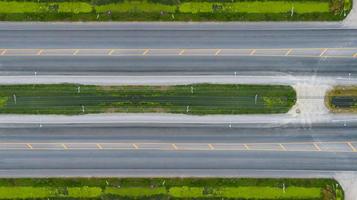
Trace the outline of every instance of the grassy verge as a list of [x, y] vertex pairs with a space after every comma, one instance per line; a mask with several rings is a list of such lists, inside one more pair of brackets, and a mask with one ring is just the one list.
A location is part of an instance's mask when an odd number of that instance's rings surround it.
[[344, 19], [352, 7], [352, 0], [263, 0], [194, 0], [185, 0], [181, 1], [175, 0], [83, 0], [70, 1], [58, 0], [53, 1], [47, 0], [40, 0], [36, 1], [32, 0], [19, 1], [13, 0], [0, 0], [0, 20], [13, 21], [282, 21], [289, 20], [293, 21], [297, 20], [304, 21], [318, 21], [325, 20], [332, 21]]
[[330, 111], [338, 113], [357, 112], [357, 86], [337, 86], [332, 89], [332, 90], [328, 91], [325, 97], [325, 104], [329, 109]]
[[344, 200], [344, 195], [342, 188], [335, 180], [329, 179], [269, 179], [207, 178], [121, 178], [52, 178], [48, 179], [24, 178], [19, 179], [0, 179], [0, 199], [106, 199], [242, 199], [252, 199], [271, 200], [276, 199], [293, 200]]
[[105, 113], [113, 112], [136, 113], [154, 112], [161, 113], [177, 113], [201, 115], [208, 114], [244, 114], [285, 113], [293, 106], [296, 100], [296, 95], [294, 90], [291, 86], [269, 85], [256, 85], [202, 84], [167, 86], [105, 86], [85, 85], [59, 84], [57, 85], [4, 85], [0, 86], [0, 113], [25, 114], [68, 114]]

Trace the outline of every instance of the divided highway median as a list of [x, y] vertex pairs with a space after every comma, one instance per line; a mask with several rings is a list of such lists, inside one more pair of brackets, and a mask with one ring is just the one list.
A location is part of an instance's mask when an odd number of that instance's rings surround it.
[[329, 179], [259, 179], [237, 178], [133, 178], [51, 178], [47, 179], [35, 178], [21, 178], [19, 179], [0, 179], [0, 199], [189, 199], [252, 199], [271, 200], [275, 199], [294, 200], [298, 199], [303, 200], [321, 199], [322, 200], [344, 200], [344, 193], [340, 185], [335, 180]]
[[148, 86], [107, 86], [87, 85], [65, 84], [33, 84], [29, 85], [0, 85], [0, 113], [5, 114], [55, 114], [74, 115], [96, 113], [172, 113], [196, 115], [217, 114], [266, 114], [285, 113], [289, 111], [296, 101], [296, 92], [292, 87], [283, 85], [251, 85], [229, 84], [207, 84]]
[[5, 21], [334, 21], [344, 19], [350, 11], [352, 7], [352, 0], [267, 0], [225, 0], [221, 1], [217, 0], [186, 0], [182, 1], [174, 0], [80, 0], [76, 1], [52, 0], [41, 0], [37, 1], [31, 0], [18, 1], [14, 0], [0, 0], [0, 20]]
[[326, 106], [330, 109], [330, 111], [338, 113], [357, 113], [357, 86], [345, 86], [339, 85], [341, 86], [335, 86], [332, 90], [328, 91], [325, 98], [325, 102]]

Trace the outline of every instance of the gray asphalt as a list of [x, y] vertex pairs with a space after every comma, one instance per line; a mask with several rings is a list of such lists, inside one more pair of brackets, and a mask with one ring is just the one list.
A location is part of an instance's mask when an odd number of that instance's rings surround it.
[[[65, 174], [65, 170], [77, 170], [79, 175], [86, 170], [102, 170], [104, 175], [109, 170], [125, 171], [146, 170], [147, 174], [155, 174], [155, 170], [160, 170], [159, 174], [166, 170], [211, 170], [212, 175], [221, 170], [310, 170], [337, 172], [335, 171], [350, 171], [357, 170], [357, 153], [327, 152], [292, 152], [270, 151], [174, 151], [154, 150], [122, 150], [118, 151], [108, 150], [64, 150], [60, 151], [52, 150], [0, 150], [0, 176], [17, 171], [24, 173], [31, 173], [30, 169], [43, 170], [51, 170], [46, 172], [52, 176]], [[344, 141], [357, 139], [357, 126], [345, 127], [341, 124], [316, 126], [308, 128], [298, 127], [254, 128], [240, 128], [236, 127], [228, 128], [217, 125], [208, 127], [204, 126], [174, 125], [138, 125], [132, 126], [116, 126], [110, 125], [106, 126], [100, 125], [94, 126], [76, 125], [33, 127], [25, 125], [16, 127], [1, 127], [0, 132], [0, 138], [2, 142], [58, 142], [62, 141], [81, 142], [92, 142], [96, 141], [109, 142], [204, 142], [294, 142], [321, 141]]]
[[[357, 42], [356, 37], [357, 30], [351, 29], [332, 29], [320, 30], [314, 29], [290, 30], [269, 30], [268, 26], [261, 30], [218, 30], [209, 28], [192, 30], [188, 28], [177, 29], [174, 27], [163, 30], [154, 30], [142, 29], [134, 24], [130, 27], [114, 30], [109, 27], [98, 30], [98, 25], [85, 30], [72, 29], [68, 30], [64, 27], [61, 29], [53, 30], [46, 28], [38, 30], [30, 29], [17, 30], [11, 29], [0, 29], [0, 40], [1, 48], [129, 48], [228, 48], [311, 48], [346, 47], [357, 47]], [[165, 29], [165, 25], [160, 26]]]
[[346, 76], [350, 73], [353, 77], [357, 72], [357, 58], [310, 58], [306, 57], [302, 58], [294, 57], [232, 57], [228, 56], [222, 57], [213, 57], [201, 56], [191, 57], [167, 56], [145, 57], [130, 56], [126, 57], [58, 57], [38, 57], [17, 56], [13, 57], [0, 57], [0, 75], [34, 75], [35, 71], [39, 75], [233, 75], [235, 71], [238, 74], [251, 74], [255, 75], [278, 74], [311, 75]]
[[226, 125], [176, 124], [132, 124], [126, 125], [104, 124], [90, 125], [86, 124], [56, 125], [47, 124], [40, 127], [37, 125], [20, 124], [8, 126], [5, 124], [0, 127], [0, 141], [3, 142], [92, 142], [125, 142], [129, 143], [142, 142], [155, 142], [178, 143], [182, 142], [203, 143], [234, 143], [238, 142], [242, 143], [249, 142], [265, 143], [286, 142], [325, 142], [332, 141], [336, 142], [341, 141], [357, 141], [357, 126], [353, 123], [349, 124], [346, 128], [342, 122], [340, 123], [333, 123], [333, 125], [319, 124], [311, 128], [307, 128], [296, 126], [269, 127], [257, 124], [253, 125], [249, 124], [245, 125], [234, 125], [230, 128]]
[[[32, 24], [31, 26], [24, 24], [2, 23], [0, 27], [0, 48], [123, 48], [127, 49], [134, 48], [249, 48], [336, 48], [357, 47], [357, 29], [329, 28], [322, 29], [317, 25], [296, 25], [297, 29], [286, 25], [259, 25], [255, 26], [240, 24], [211, 24], [200, 24], [196, 26], [192, 24], [178, 24], [174, 25], [162, 24], [95, 24]], [[0, 57], [0, 75], [35, 74], [33, 73], [57, 75], [61, 74], [82, 75], [98, 74], [102, 75], [125, 74], [145, 75], [152, 74], [231, 74], [235, 72], [244, 73], [263, 73], [267, 72], [274, 73], [333, 75], [345, 76], [357, 73], [356, 58], [319, 58], [305, 57], [299, 58], [291, 57], [287, 58], [281, 57], [187, 57], [183, 56], [155, 57], [132, 57], [128, 56], [118, 57], [61, 57], [13, 56], [8, 57]]]

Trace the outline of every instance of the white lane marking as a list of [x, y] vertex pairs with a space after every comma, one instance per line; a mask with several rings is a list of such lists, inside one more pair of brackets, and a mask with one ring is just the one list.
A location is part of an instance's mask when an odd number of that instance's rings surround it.
[[98, 142], [96, 145], [98, 149], [103, 149], [103, 148]]
[[7, 51], [7, 49], [4, 49], [1, 54], [1, 55], [5, 55]]
[[115, 51], [114, 49], [111, 49], [108, 54], [109, 56], [113, 54]]
[[149, 51], [149, 49], [146, 49], [142, 54], [142, 55], [146, 55]]
[[135, 144], [133, 142], [132, 146], [136, 149], [139, 149], [139, 147]]
[[353, 146], [351, 142], [347, 142], [348, 146], [352, 149], [353, 152], [357, 152], [356, 148]]
[[249, 146], [247, 144], [243, 144], [246, 150], [250, 150]]
[[66, 150], [69, 148], [64, 144], [62, 142], [61, 146]]
[[328, 49], [326, 47], [321, 53], [319, 56], [321, 57], [326, 53]]
[[44, 50], [42, 49], [40, 49], [37, 53], [37, 55], [41, 55]]
[[317, 143], [313, 143], [313, 145], [317, 150], [318, 151], [322, 151], [320, 147], [319, 147]]
[[177, 148], [176, 144], [173, 143], [172, 146], [174, 150], [178, 150], [178, 146]]
[[33, 149], [32, 145], [28, 143], [26, 144], [29, 149]]
[[280, 143], [279, 145], [283, 151], [287, 151], [287, 150], [284, 145]]
[[216, 56], [219, 55], [222, 50], [223, 49], [218, 49], [215, 53]]
[[290, 49], [286, 52], [285, 56], [289, 56], [289, 55], [292, 51], [294, 49]]
[[208, 145], [210, 149], [211, 150], [215, 150], [214, 146], [212, 144], [208, 144]]
[[79, 51], [79, 49], [76, 49], [73, 54], [73, 55], [77, 55]]

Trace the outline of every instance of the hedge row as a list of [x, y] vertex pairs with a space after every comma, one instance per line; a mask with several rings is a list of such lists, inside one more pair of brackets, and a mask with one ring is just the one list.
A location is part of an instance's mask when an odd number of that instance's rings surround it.
[[342, 14], [322, 13], [307, 13], [303, 14], [295, 13], [292, 17], [290, 13], [269, 13], [265, 14], [259, 13], [198, 13], [194, 14], [178, 13], [173, 14], [163, 13], [121, 13], [99, 14], [95, 13], [80, 13], [76, 14], [72, 13], [20, 13], [0, 14], [0, 21], [338, 21], [343, 19], [346, 17]]
[[[280, 200], [302, 199], [317, 200], [325, 199], [336, 200], [343, 200], [343, 191], [340, 185], [335, 180], [329, 179], [264, 179], [242, 178], [121, 178], [51, 178], [47, 179], [41, 178], [22, 178], [18, 179], [0, 179], [0, 197], [5, 198], [27, 198], [30, 196], [37, 197], [37, 199], [47, 199], [46, 197], [53, 199], [146, 199], [222, 199], [223, 196], [226, 199], [237, 197], [253, 200], [252, 196], [256, 197], [264, 194], [265, 199], [276, 199], [278, 196]], [[282, 194], [284, 188], [287, 193]]]
[[0, 186], [22, 186], [45, 187], [59, 187], [63, 186], [70, 187], [79, 187], [83, 186], [94, 187], [99, 187], [103, 188], [108, 187], [115, 187], [119, 186], [123, 187], [127, 187], [135, 185], [137, 187], [144, 187], [148, 186], [153, 187], [159, 187], [163, 185], [167, 187], [185, 186], [192, 187], [225, 187], [248, 186], [259, 186], [282, 187], [283, 183], [287, 187], [291, 186], [300, 187], [324, 187], [328, 185], [333, 186], [338, 185], [338, 182], [332, 179], [298, 179], [300, 178], [293, 179], [283, 178], [279, 179], [269, 178], [0, 178]]

